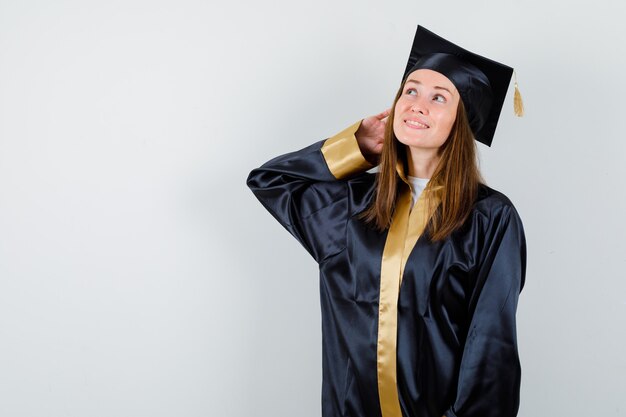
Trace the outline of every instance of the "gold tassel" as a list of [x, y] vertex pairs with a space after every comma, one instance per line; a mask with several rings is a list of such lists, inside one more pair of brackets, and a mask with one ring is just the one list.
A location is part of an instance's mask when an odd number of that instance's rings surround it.
[[524, 115], [524, 107], [520, 91], [519, 90], [516, 78], [515, 70], [514, 72], [514, 84], [515, 88], [514, 95], [514, 112], [516, 116], [521, 117]]

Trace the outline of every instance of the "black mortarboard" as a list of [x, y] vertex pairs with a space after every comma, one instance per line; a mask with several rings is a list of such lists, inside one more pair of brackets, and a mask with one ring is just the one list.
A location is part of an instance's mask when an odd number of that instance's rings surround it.
[[459, 92], [467, 113], [470, 126], [476, 139], [490, 147], [499, 117], [513, 72], [512, 68], [468, 51], [446, 40], [418, 25], [409, 58], [403, 77], [403, 83], [408, 75], [418, 69], [431, 69], [444, 75], [453, 83]]

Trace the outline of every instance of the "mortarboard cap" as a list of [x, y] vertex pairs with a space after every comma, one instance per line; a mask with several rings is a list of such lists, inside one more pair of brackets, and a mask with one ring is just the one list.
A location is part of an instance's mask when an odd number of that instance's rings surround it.
[[[513, 72], [512, 68], [466, 50], [444, 39], [421, 26], [418, 26], [402, 81], [404, 82], [409, 74], [418, 69], [431, 69], [444, 75], [453, 83], [459, 92], [467, 113], [470, 126], [476, 139], [488, 146], [491, 145], [499, 117]], [[516, 89], [516, 103], [518, 94]]]

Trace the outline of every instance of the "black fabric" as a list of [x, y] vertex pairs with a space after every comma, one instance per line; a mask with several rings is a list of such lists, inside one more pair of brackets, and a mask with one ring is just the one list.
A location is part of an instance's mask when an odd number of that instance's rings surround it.
[[[519, 401], [520, 371], [517, 347], [515, 315], [519, 294], [524, 284], [526, 253], [522, 223], [512, 203], [503, 194], [482, 185], [474, 209], [464, 226], [442, 242], [432, 243], [424, 235], [420, 237], [408, 259], [399, 293], [397, 357], [398, 389], [403, 417], [511, 417], [517, 414]], [[249, 174], [247, 184], [266, 209], [300, 242], [319, 264], [323, 341], [322, 417], [379, 417], [381, 413], [378, 395], [376, 355], [381, 259], [387, 233], [374, 230], [357, 218], [374, 197], [374, 174], [361, 173], [347, 180], [336, 180], [331, 173], [320, 150], [323, 140], [301, 150], [274, 158]]]

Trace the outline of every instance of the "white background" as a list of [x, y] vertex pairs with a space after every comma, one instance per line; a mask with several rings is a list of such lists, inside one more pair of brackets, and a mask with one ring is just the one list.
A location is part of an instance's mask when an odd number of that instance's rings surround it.
[[274, 156], [304, 147], [390, 105], [404, 69], [417, 23], [468, 49], [515, 67], [528, 114], [521, 120], [512, 115], [512, 85], [492, 148], [480, 147], [482, 170], [490, 185], [508, 195], [523, 217], [529, 249], [527, 279], [518, 310], [519, 342], [523, 371], [521, 417], [626, 415], [626, 233], [624, 180], [626, 176], [624, 11], [619, 2], [525, 1], [327, 1], [217, 2], [159, 0], [68, 1], [0, 0], [0, 416], [151, 416], [320, 416], [321, 346], [317, 266], [300, 245], [263, 209], [244, 184], [249, 171]]

